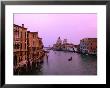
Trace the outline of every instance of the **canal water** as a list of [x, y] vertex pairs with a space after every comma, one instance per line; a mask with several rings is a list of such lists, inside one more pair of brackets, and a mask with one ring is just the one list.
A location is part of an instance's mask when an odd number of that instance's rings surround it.
[[[44, 62], [39, 66], [39, 69], [35, 69], [37, 70], [29, 74], [34, 75], [97, 75], [97, 57], [95, 56], [83, 55], [76, 53], [71, 52], [57, 51], [50, 50], [50, 52], [46, 54], [48, 54], [48, 60], [46, 55], [44, 58]], [[72, 56], [72, 60], [68, 61], [69, 57], [70, 59]]]

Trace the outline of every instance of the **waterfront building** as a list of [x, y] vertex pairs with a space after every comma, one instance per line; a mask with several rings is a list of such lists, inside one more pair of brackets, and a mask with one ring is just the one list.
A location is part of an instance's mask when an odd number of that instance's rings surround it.
[[57, 44], [53, 44], [53, 49], [56, 50], [71, 51], [74, 51], [74, 44], [70, 43], [67, 42], [67, 39], [64, 39], [63, 42], [59, 36], [56, 43]]
[[56, 47], [56, 44], [53, 44], [53, 49], [57, 48]]
[[61, 45], [62, 43], [62, 41], [60, 37], [58, 37], [56, 44]]
[[39, 57], [41, 53], [42, 50], [43, 52], [43, 45], [42, 38], [39, 38], [38, 36], [38, 32], [32, 32], [28, 31], [28, 42], [29, 46], [28, 47], [29, 51], [28, 49], [29, 54], [28, 52], [29, 56], [28, 55], [30, 62], [34, 60], [37, 60]]
[[80, 52], [82, 53], [93, 54], [97, 54], [97, 38], [85, 38], [81, 40], [80, 41]]
[[63, 42], [62, 46], [62, 50], [67, 50], [66, 46], [67, 42], [67, 39], [64, 39]]
[[74, 48], [75, 52], [79, 53], [80, 51], [80, 44], [76, 45], [74, 45]]
[[67, 44], [67, 39], [64, 39], [63, 42], [63, 44]]
[[70, 43], [66, 43], [65, 46], [66, 50], [70, 51], [74, 51], [74, 44]]
[[13, 42], [14, 52], [13, 50], [14, 54], [14, 67], [20, 66], [24, 66], [22, 65], [26, 64], [27, 56], [27, 28], [24, 27], [24, 24], [21, 25], [23, 26], [21, 26], [14, 24], [13, 27], [14, 28], [13, 35]]
[[32, 63], [37, 61], [37, 59], [42, 59], [40, 58], [44, 55], [43, 46], [42, 37], [41, 39], [38, 35], [38, 32], [31, 32], [26, 30], [28, 29], [24, 27], [24, 24], [21, 25], [23, 26], [21, 26], [14, 24], [13, 29], [14, 27], [13, 34], [13, 46], [14, 52], [13, 50], [14, 56], [13, 54], [14, 58], [13, 56], [14, 60], [14, 70], [18, 69], [20, 67], [26, 67], [27, 69], [27, 65], [28, 63], [26, 62]]
[[41, 61], [43, 61], [42, 58], [44, 55], [44, 49], [43, 51], [44, 46], [42, 40], [43, 39], [38, 37], [38, 47], [37, 45], [38, 53], [38, 59]]
[[28, 57], [30, 61], [34, 61], [32, 60], [35, 59], [37, 55], [37, 41], [36, 40], [38, 39], [36, 39], [38, 35], [38, 32], [32, 32], [28, 31], [28, 36], [27, 34], [28, 38]]
[[57, 50], [61, 50], [62, 46], [60, 45], [62, 45], [62, 41], [60, 37], [59, 36], [55, 45], [54, 44], [54, 49]]
[[38, 44], [37, 42], [38, 46], [36, 46], [40, 48], [38, 49], [43, 49], [44, 45], [43, 46], [42, 38], [39, 38], [38, 36]]

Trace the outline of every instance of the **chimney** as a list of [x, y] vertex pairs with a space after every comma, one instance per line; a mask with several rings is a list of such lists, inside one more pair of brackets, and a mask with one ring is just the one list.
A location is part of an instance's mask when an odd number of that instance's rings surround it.
[[24, 24], [22, 24], [23, 29], [24, 28]]

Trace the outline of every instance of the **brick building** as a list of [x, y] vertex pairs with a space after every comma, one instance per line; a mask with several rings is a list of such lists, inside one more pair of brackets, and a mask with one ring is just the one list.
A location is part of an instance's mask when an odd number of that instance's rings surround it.
[[43, 45], [42, 38], [39, 38], [38, 36], [38, 32], [31, 32], [26, 30], [28, 29], [24, 27], [24, 24], [21, 25], [23, 26], [21, 26], [14, 24], [13, 27], [14, 28], [13, 33], [13, 52], [14, 56], [13, 54], [14, 58], [13, 56], [14, 60], [14, 69], [17, 69], [18, 67], [22, 67], [26, 66], [27, 68], [27, 64], [28, 60], [30, 64], [31, 63], [35, 61], [35, 63], [37, 59], [41, 59], [41, 56], [44, 54], [43, 49]]
[[28, 38], [28, 52], [29, 56], [28, 56], [31, 61], [34, 59], [35, 61], [39, 56], [39, 54], [43, 48], [42, 38], [39, 38], [38, 36], [38, 32], [31, 32], [29, 30], [27, 36], [28, 36], [27, 40]]
[[23, 26], [15, 25], [14, 23], [13, 27], [14, 25], [13, 39], [14, 55], [14, 66], [21, 66], [26, 63], [27, 57], [27, 28], [24, 27], [24, 24], [21, 25]]
[[85, 38], [81, 40], [80, 41], [80, 52], [82, 53], [93, 54], [97, 54], [97, 38]]

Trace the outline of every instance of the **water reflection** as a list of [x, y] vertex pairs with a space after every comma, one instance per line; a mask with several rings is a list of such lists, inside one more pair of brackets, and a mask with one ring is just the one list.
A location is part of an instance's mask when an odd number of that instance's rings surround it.
[[[97, 57], [95, 56], [89, 56], [83, 55], [76, 53], [69, 52], [55, 51], [50, 51], [48, 59], [48, 63], [46, 57], [44, 57], [44, 62], [41, 69], [42, 69], [42, 74], [45, 75], [96, 75], [97, 73]], [[70, 61], [67, 60], [71, 57], [72, 57], [72, 60]]]
[[[95, 56], [83, 55], [76, 53], [71, 52], [55, 51], [50, 50], [49, 54], [48, 52], [47, 54], [44, 58], [44, 62], [38, 65], [37, 68], [27, 73], [24, 74], [26, 75], [96, 75], [97, 73], [97, 57]], [[70, 58], [72, 57], [72, 60], [70, 61], [67, 60]]]

